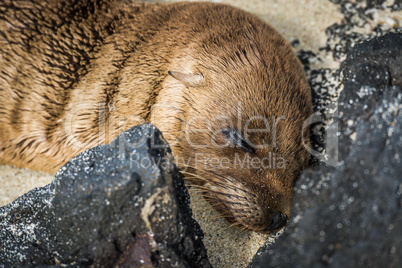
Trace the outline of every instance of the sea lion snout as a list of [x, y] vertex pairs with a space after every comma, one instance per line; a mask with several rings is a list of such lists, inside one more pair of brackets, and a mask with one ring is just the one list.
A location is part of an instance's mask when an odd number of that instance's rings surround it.
[[283, 227], [288, 221], [291, 208], [291, 203], [288, 196], [271, 189], [271, 192], [266, 185], [255, 183], [251, 184], [247, 182], [252, 177], [248, 177], [243, 181], [240, 179], [228, 176], [218, 176], [214, 179], [209, 179], [207, 183], [203, 184], [202, 188], [206, 190], [203, 193], [207, 200], [216, 210], [220, 212], [223, 216], [232, 226], [236, 226], [243, 229], [253, 230], [262, 233], [269, 233]]

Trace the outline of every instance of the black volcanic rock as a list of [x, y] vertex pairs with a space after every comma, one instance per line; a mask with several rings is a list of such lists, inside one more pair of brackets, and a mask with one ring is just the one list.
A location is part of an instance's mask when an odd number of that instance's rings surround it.
[[392, 86], [396, 86], [402, 89], [402, 34], [390, 33], [386, 35], [357, 45], [348, 55], [342, 66], [342, 70], [344, 77], [344, 90], [340, 96], [339, 101], [340, 110], [338, 115], [344, 119], [340, 121], [341, 132], [347, 135], [340, 135], [340, 157], [343, 158], [350, 152], [352, 144], [351, 135], [349, 134], [355, 133], [358, 126], [356, 120], [369, 118], [384, 100], [384, 94], [390, 91]]
[[[355, 46], [342, 66], [344, 77], [344, 89], [341, 93], [339, 101], [339, 120], [335, 120], [332, 127], [339, 127], [338, 151], [341, 162], [336, 167], [323, 164], [306, 170], [297, 183], [293, 211], [293, 218], [283, 234], [271, 246], [261, 249], [249, 267], [383, 267], [401, 267], [402, 235], [402, 117], [401, 109], [402, 103], [401, 71], [402, 34], [388, 34], [384, 36]], [[337, 133], [330, 138], [332, 143], [336, 143]]]
[[52, 183], [44, 187], [35, 189], [0, 209], [0, 266], [9, 267], [31, 266], [110, 267], [116, 266], [125, 267], [153, 266], [158, 267], [210, 267], [202, 240], [203, 236], [198, 224], [191, 218], [188, 193], [183, 181], [174, 164], [171, 152], [159, 131], [153, 125], [141, 125], [123, 133], [109, 145], [102, 145], [86, 151], [73, 159], [60, 169]]

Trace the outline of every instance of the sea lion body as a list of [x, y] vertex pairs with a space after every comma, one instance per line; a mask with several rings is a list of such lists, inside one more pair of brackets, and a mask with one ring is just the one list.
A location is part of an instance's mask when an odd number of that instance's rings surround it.
[[156, 125], [170, 144], [174, 155], [185, 176], [204, 189], [205, 198], [229, 221], [240, 227], [262, 232], [268, 232], [283, 225], [290, 213], [294, 182], [301, 171], [308, 163], [309, 155], [302, 145], [308, 143], [308, 129], [303, 129], [303, 123], [312, 114], [310, 90], [301, 66], [287, 42], [273, 29], [255, 16], [231, 6], [209, 3], [148, 4], [119, 1], [55, 1], [51, 0], [17, 1], [5, 0], [0, 5], [0, 163], [53, 172], [82, 151], [100, 144], [108, 143], [120, 133], [135, 125], [150, 122]]

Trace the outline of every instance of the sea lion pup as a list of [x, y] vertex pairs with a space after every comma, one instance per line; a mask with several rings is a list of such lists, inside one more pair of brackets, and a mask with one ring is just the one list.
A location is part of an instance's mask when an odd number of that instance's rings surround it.
[[205, 197], [227, 221], [241, 228], [262, 232], [269, 232], [283, 226], [290, 214], [294, 183], [301, 170], [308, 164], [309, 156], [302, 143], [308, 144], [308, 129], [302, 129], [303, 122], [313, 112], [310, 91], [300, 63], [288, 44], [275, 30], [254, 15], [227, 5], [207, 3], [144, 4], [127, 1], [66, 1], [36, 0], [22, 1], [2, 0], [0, 7], [0, 163], [54, 172], [74, 156], [87, 149], [113, 140], [119, 133], [144, 122], [151, 122], [159, 128], [171, 146], [172, 151], [184, 175], [201, 189]]

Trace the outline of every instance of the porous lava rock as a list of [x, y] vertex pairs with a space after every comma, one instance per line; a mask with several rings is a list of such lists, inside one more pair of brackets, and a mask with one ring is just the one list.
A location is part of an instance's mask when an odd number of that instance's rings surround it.
[[53, 182], [45, 187], [35, 189], [0, 209], [0, 266], [7, 267], [67, 266], [74, 267], [210, 267], [202, 240], [203, 236], [199, 226], [192, 218], [188, 193], [182, 178], [174, 164], [170, 149], [160, 133], [154, 126], [148, 124], [133, 128], [121, 134], [109, 145], [101, 145], [86, 151], [74, 158], [58, 171]]

